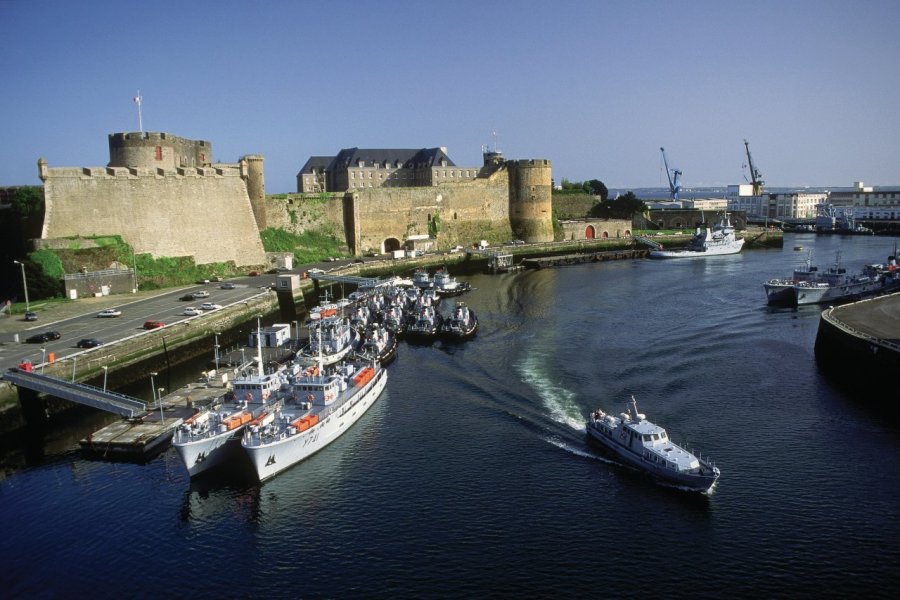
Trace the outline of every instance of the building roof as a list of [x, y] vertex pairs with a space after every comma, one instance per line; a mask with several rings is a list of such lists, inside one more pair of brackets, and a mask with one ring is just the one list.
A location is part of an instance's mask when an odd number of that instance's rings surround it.
[[446, 166], [456, 166], [442, 148], [404, 149], [372, 149], [351, 148], [342, 149], [327, 168], [329, 172], [334, 172], [357, 166], [372, 167], [395, 168], [399, 167], [411, 169], [422, 168], [428, 168], [441, 165], [442, 160], [446, 160]]
[[320, 172], [326, 169], [330, 163], [334, 160], [335, 156], [311, 156], [304, 165], [297, 175], [310, 174], [315, 170]]

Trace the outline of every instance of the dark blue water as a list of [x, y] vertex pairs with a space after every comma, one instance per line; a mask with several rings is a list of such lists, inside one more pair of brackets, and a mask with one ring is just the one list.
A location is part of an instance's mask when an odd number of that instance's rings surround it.
[[[807, 254], [791, 250], [798, 243], [814, 250], [814, 260], [824, 268], [841, 248], [846, 267], [884, 260], [894, 244], [890, 239], [787, 235], [784, 248], [697, 261], [623, 261], [503, 275], [466, 277], [477, 289], [464, 297], [482, 321], [477, 339], [461, 345], [401, 346], [384, 397], [346, 435], [317, 455], [262, 485], [250, 483], [244, 470], [191, 483], [172, 450], [144, 465], [83, 460], [76, 440], [97, 427], [89, 421], [53, 435], [0, 482], [2, 597], [348, 598], [597, 597], [887, 597], [897, 590], [900, 564], [900, 430], [886, 413], [833, 386], [815, 364], [814, 349], [819, 310], [768, 310], [761, 284], [767, 277], [787, 275]], [[664, 487], [612, 461], [586, 440], [582, 419], [595, 407], [620, 412], [631, 393], [649, 418], [665, 426], [673, 438], [712, 457], [722, 470], [722, 479], [709, 497]], [[896, 386], [881, 401], [897, 400]]]

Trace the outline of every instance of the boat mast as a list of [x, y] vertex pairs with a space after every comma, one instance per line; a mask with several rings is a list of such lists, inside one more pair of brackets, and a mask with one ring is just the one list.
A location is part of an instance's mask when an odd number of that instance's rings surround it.
[[260, 319], [258, 316], [257, 339], [257, 367], [260, 378], [264, 375], [263, 366], [262, 354], [261, 349], [261, 330]]

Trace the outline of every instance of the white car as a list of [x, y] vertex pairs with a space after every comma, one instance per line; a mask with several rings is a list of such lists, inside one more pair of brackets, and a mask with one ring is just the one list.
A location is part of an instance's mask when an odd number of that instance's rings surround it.
[[206, 311], [218, 309], [222, 308], [222, 306], [218, 304], [210, 302], [206, 302], [206, 303], [201, 304], [200, 309]]
[[104, 318], [118, 317], [122, 315], [121, 311], [117, 309], [106, 309], [97, 314], [97, 317]]
[[203, 290], [192, 293], [192, 297], [196, 299], [204, 298], [208, 298], [210, 295], [208, 291]]
[[189, 306], [184, 309], [182, 314], [185, 316], [197, 316], [203, 314], [200, 310], [193, 306]]

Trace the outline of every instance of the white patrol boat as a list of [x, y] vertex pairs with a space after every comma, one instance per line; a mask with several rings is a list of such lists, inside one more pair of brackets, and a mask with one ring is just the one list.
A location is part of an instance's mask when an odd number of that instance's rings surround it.
[[650, 251], [650, 258], [695, 258], [709, 256], [734, 254], [740, 252], [744, 244], [744, 238], [737, 238], [727, 212], [726, 212], [714, 228], [698, 226], [687, 247], [683, 249], [666, 250], [661, 247]]
[[274, 409], [280, 401], [281, 388], [287, 385], [289, 371], [283, 366], [270, 373], [264, 373], [259, 334], [255, 369], [235, 379], [231, 391], [211, 405], [199, 410], [175, 429], [172, 444], [188, 471], [189, 476], [193, 477], [222, 463], [232, 454], [231, 450], [239, 448], [240, 433], [249, 425], [264, 425], [273, 418]]
[[311, 366], [290, 380], [291, 398], [277, 411], [273, 422], [246, 427], [241, 444], [248, 455], [259, 480], [268, 479], [322, 449], [349, 429], [375, 402], [383, 392], [387, 379], [387, 371], [375, 360], [352, 361], [348, 360], [334, 366], [332, 372], [326, 373], [322, 364]]
[[590, 435], [630, 464], [667, 483], [696, 491], [709, 491], [720, 476], [720, 470], [709, 461], [691, 453], [671, 441], [663, 428], [645, 419], [645, 415], [638, 412], [633, 395], [628, 412], [616, 417], [609, 415], [598, 409], [592, 413], [587, 424], [587, 430]]
[[327, 365], [336, 363], [346, 357], [359, 343], [359, 334], [351, 324], [348, 318], [342, 316], [338, 314], [329, 314], [308, 322], [309, 334], [308, 343], [297, 352], [297, 361], [307, 365], [313, 365], [319, 363]]

